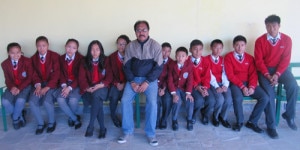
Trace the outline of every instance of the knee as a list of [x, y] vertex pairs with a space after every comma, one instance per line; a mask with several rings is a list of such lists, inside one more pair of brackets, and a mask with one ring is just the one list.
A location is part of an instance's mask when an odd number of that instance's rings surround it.
[[2, 99], [2, 106], [7, 107], [11, 105], [13, 105], [8, 101], [10, 100], [4, 99]]
[[66, 103], [66, 100], [63, 98], [57, 98], [57, 103], [60, 105]]

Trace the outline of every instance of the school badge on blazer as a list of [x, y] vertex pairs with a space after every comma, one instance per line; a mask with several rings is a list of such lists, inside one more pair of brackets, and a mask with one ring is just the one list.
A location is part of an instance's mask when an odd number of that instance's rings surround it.
[[103, 75], [105, 75], [106, 71], [107, 70], [103, 69], [102, 74]]
[[184, 72], [183, 75], [184, 80], [185, 79], [188, 78], [189, 73], [188, 72]]
[[27, 75], [27, 74], [24, 70], [22, 73], [22, 77], [24, 77], [24, 79]]

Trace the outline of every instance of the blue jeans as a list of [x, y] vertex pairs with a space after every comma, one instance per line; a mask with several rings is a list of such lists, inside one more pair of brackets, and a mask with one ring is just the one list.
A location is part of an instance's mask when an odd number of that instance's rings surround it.
[[[297, 94], [299, 90], [298, 85], [293, 75], [290, 70], [289, 71], [288, 69], [283, 72], [281, 76], [279, 77], [278, 82], [283, 84], [286, 91], [287, 101], [286, 110], [285, 114], [290, 118], [294, 118], [295, 116], [295, 111], [297, 96]], [[271, 86], [269, 80], [259, 72], [258, 75], [259, 82], [260, 86], [264, 89], [269, 96], [270, 97], [269, 104], [266, 106], [265, 111], [266, 116], [266, 121], [268, 128], [275, 128], [276, 125], [275, 120], [275, 100], [276, 96], [274, 87]], [[271, 75], [275, 73], [276, 72], [276, 68], [268, 68], [269, 71]]]
[[[145, 120], [145, 131], [147, 136], [150, 137], [154, 137], [155, 135], [155, 129], [157, 117], [157, 99], [158, 87], [157, 80], [150, 82], [148, 87], [145, 91], [144, 93], [146, 97]], [[133, 107], [132, 103], [136, 94], [138, 94], [132, 88], [130, 82], [127, 82], [125, 86], [124, 92], [121, 100], [122, 108], [122, 112], [123, 116], [122, 121], [122, 127], [123, 133], [127, 135], [132, 134], [133, 134], [134, 128], [133, 111]], [[140, 84], [146, 80], [146, 78], [144, 77], [135, 77], [133, 81], [139, 84]]]

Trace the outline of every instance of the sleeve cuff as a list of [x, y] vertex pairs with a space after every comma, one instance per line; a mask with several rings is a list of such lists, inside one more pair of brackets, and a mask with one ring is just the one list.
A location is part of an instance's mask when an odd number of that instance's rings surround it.
[[70, 86], [67, 87], [72, 91], [74, 89]]
[[192, 93], [190, 92], [186, 92], [187, 95], [190, 95]]
[[41, 83], [37, 83], [33, 86], [36, 88], [37, 86], [41, 86]]
[[61, 84], [61, 86], [62, 88], [68, 85], [65, 83]]
[[172, 94], [170, 95], [173, 95], [177, 93], [174, 91], [170, 93]]
[[276, 74], [278, 77], [281, 76], [281, 73], [277, 72], [276, 73]]

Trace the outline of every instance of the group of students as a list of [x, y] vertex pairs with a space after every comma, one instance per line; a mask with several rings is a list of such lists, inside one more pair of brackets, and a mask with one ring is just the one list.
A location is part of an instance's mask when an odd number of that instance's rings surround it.
[[[262, 112], [266, 113], [267, 134], [272, 138], [278, 138], [275, 123], [275, 107], [274, 103], [275, 95], [273, 86], [279, 82], [283, 82], [288, 93], [288, 109], [283, 115], [292, 129], [297, 130], [294, 120], [295, 106], [295, 100], [291, 100], [298, 91], [298, 87], [290, 71], [286, 70], [291, 54], [291, 40], [287, 35], [278, 32], [281, 19], [275, 15], [271, 15], [265, 21], [268, 33], [261, 36], [255, 43], [255, 58], [249, 54], [245, 52], [247, 41], [244, 36], [238, 35], [233, 40], [233, 51], [228, 53], [222, 58], [221, 54], [223, 50], [223, 42], [218, 39], [213, 40], [210, 45], [212, 53], [207, 56], [203, 57], [203, 43], [199, 40], [193, 40], [190, 44], [190, 48], [180, 47], [176, 49], [174, 61], [170, 56], [172, 47], [167, 41], [161, 45], [163, 65], [162, 71], [158, 79], [157, 106], [157, 115], [156, 128], [167, 129], [168, 116], [171, 112], [172, 128], [175, 132], [179, 127], [177, 120], [181, 105], [185, 103], [187, 130], [192, 130], [197, 118], [201, 115], [201, 122], [206, 126], [212, 117], [212, 124], [217, 127], [220, 123], [225, 127], [238, 131], [242, 128], [244, 120], [242, 102], [244, 96], [250, 96], [258, 100], [245, 126], [260, 134], [264, 131], [257, 124]], [[116, 127], [122, 127], [122, 122], [116, 113], [118, 103], [122, 97], [127, 80], [123, 69], [124, 65], [125, 49], [130, 40], [126, 35], [120, 35], [117, 40], [117, 51], [106, 57], [101, 43], [97, 40], [92, 41], [88, 47], [86, 56], [82, 56], [78, 51], [79, 43], [76, 39], [69, 39], [65, 45], [65, 54], [60, 56], [55, 52], [48, 49], [49, 43], [45, 36], [41, 36], [36, 39], [37, 52], [29, 59], [22, 55], [21, 46], [17, 43], [11, 43], [7, 45], [8, 58], [1, 63], [7, 88], [2, 97], [2, 104], [11, 115], [15, 130], [26, 125], [24, 106], [27, 99], [37, 124], [35, 134], [42, 134], [45, 129], [47, 133], [53, 132], [56, 127], [54, 111], [54, 105], [56, 101], [68, 118], [68, 125], [77, 129], [82, 126], [80, 115], [78, 111], [78, 101], [82, 98], [85, 105], [91, 105], [90, 120], [84, 136], [89, 137], [93, 135], [95, 118], [99, 122], [100, 129], [98, 138], [105, 138], [107, 131], [104, 124], [103, 101], [109, 100], [111, 119]], [[232, 103], [237, 122], [232, 125], [228, 122], [228, 113]], [[47, 123], [43, 118], [40, 109], [41, 104], [45, 107], [48, 117]], [[279, 53], [274, 53], [275, 49]], [[119, 143], [124, 143], [124, 139]]]

